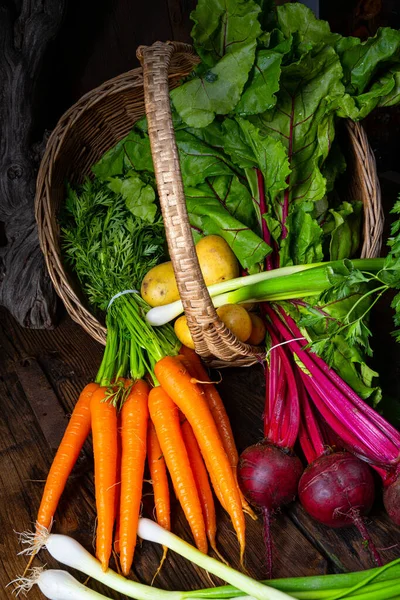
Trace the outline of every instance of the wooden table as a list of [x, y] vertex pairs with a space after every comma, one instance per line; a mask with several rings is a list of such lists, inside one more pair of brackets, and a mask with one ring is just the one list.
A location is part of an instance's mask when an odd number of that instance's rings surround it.
[[[95, 376], [102, 354], [102, 347], [91, 339], [80, 327], [65, 317], [54, 331], [23, 330], [6, 312], [0, 314], [0, 384], [1, 388], [0, 461], [0, 509], [2, 538], [1, 551], [0, 598], [11, 598], [11, 588], [4, 592], [4, 586], [25, 568], [26, 558], [16, 555], [21, 548], [15, 532], [32, 528], [47, 473], [70, 412], [82, 387]], [[371, 567], [371, 561], [356, 530], [352, 528], [333, 530], [312, 522], [297, 503], [275, 518], [272, 528], [274, 544], [274, 576], [279, 577], [357, 570]], [[263, 377], [261, 367], [223, 370], [223, 381], [220, 386], [231, 420], [239, 451], [262, 437], [261, 418], [263, 403]], [[89, 439], [67, 486], [56, 515], [54, 530], [71, 535], [92, 552], [95, 521], [91, 444]], [[218, 581], [171, 552], [156, 582], [159, 587], [167, 589], [193, 589], [210, 585]], [[379, 498], [369, 518], [369, 529], [385, 563], [400, 556], [400, 528], [394, 526], [385, 515]], [[246, 567], [251, 575], [258, 578], [266, 577], [261, 524], [246, 517], [247, 525]], [[145, 542], [137, 548], [132, 576], [149, 584], [161, 557], [161, 547]], [[238, 546], [229, 521], [222, 509], [218, 507], [218, 545], [232, 566], [238, 567]], [[175, 502], [172, 510], [173, 530], [190, 542], [190, 533], [180, 508]], [[36, 565], [58, 566], [45, 550], [35, 560]], [[122, 597], [91, 580], [90, 586], [112, 598]], [[143, 513], [152, 516], [151, 497], [144, 497]], [[29, 594], [29, 600], [44, 598], [36, 587]], [[84, 580], [83, 574], [75, 573], [80, 582]]]

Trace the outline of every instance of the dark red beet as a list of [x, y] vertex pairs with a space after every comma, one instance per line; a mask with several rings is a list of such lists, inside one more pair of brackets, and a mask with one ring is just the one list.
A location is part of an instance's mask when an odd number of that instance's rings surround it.
[[247, 448], [240, 456], [238, 474], [240, 486], [249, 503], [261, 509], [266, 508], [272, 512], [281, 506], [294, 500], [297, 493], [298, 482], [303, 471], [303, 466], [299, 458], [292, 453], [267, 442], [262, 442]]
[[353, 525], [358, 528], [364, 540], [368, 541], [368, 547], [375, 561], [380, 565], [381, 560], [368, 534], [363, 518], [371, 510], [374, 500], [374, 479], [369, 466], [348, 452], [338, 452], [321, 456], [306, 468], [299, 482], [299, 498], [301, 503], [310, 516], [325, 525], [336, 528]]
[[293, 501], [297, 494], [298, 483], [303, 471], [303, 466], [299, 458], [291, 452], [265, 441], [249, 447], [241, 454], [238, 469], [238, 479], [240, 487], [247, 500], [254, 506], [262, 510], [264, 521], [264, 539], [266, 548], [268, 572], [270, 577], [272, 572], [272, 561], [270, 527], [270, 518], [274, 511], [280, 507]]
[[397, 479], [387, 487], [384, 489], [383, 498], [385, 508], [388, 514], [392, 521], [398, 525], [400, 525], [400, 477], [397, 477]]

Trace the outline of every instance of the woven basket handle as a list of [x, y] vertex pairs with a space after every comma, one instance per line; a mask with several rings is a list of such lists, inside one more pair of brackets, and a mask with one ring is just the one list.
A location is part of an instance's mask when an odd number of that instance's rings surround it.
[[205, 356], [210, 354], [201, 342], [202, 330], [219, 320], [203, 279], [196, 253], [187, 211], [179, 160], [172, 120], [168, 80], [169, 64], [174, 53], [193, 53], [192, 47], [186, 44], [175, 42], [156, 42], [150, 47], [142, 46], [138, 48], [137, 55], [143, 67], [145, 104], [152, 155], [169, 250], [176, 277], [178, 288], [191, 332], [198, 352]]

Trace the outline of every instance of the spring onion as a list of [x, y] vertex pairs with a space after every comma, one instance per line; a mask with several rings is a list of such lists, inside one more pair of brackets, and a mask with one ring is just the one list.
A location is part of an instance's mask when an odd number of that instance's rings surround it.
[[[128, 580], [110, 569], [104, 572], [99, 561], [95, 558], [75, 540], [65, 535], [53, 534], [43, 528], [37, 533], [25, 532], [20, 534], [21, 542], [28, 546], [19, 554], [36, 554], [40, 548], [45, 546], [54, 559], [65, 565], [80, 571], [120, 593], [139, 600], [160, 600], [164, 597], [169, 600], [182, 600], [186, 597], [184, 592], [172, 592], [161, 590], [133, 581]], [[141, 518], [138, 525], [138, 534], [142, 539], [158, 543], [178, 553], [209, 572], [221, 578], [256, 600], [287, 600], [291, 597], [285, 593], [267, 586], [204, 554], [186, 542], [149, 519]]]
[[92, 590], [76, 580], [71, 574], [65, 571], [53, 569], [46, 570], [40, 567], [31, 570], [29, 575], [15, 579], [11, 584], [15, 584], [14, 593], [18, 596], [21, 592], [25, 594], [31, 590], [34, 585], [37, 585], [44, 596], [50, 600], [110, 600], [110, 598]]
[[[213, 301], [214, 307], [218, 307], [227, 304], [250, 302], [276, 301], [313, 296], [320, 294], [333, 285], [337, 277], [346, 277], [349, 273], [349, 269], [358, 269], [370, 272], [379, 272], [384, 267], [384, 259], [358, 259], [351, 261], [336, 261], [280, 268], [245, 277], [241, 277], [210, 286], [208, 290]], [[146, 314], [146, 319], [152, 326], [160, 326], [166, 324], [183, 312], [182, 301], [177, 301], [170, 304], [153, 308]]]
[[[263, 583], [280, 590], [299, 600], [333, 600], [333, 597], [354, 598], [358, 596], [360, 600], [364, 600], [363, 593], [377, 593], [386, 588], [398, 586], [400, 581], [400, 559], [397, 559], [381, 567], [377, 567], [372, 569], [350, 573], [284, 578], [267, 580]], [[231, 586], [221, 586], [186, 593], [186, 598], [193, 600], [194, 597], [210, 600], [225, 600], [239, 597], [244, 600], [242, 593]], [[361, 588], [355, 590], [356, 586]]]

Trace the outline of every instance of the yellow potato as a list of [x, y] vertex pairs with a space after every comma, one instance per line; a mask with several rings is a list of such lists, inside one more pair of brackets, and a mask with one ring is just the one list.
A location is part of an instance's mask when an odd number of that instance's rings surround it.
[[244, 308], [239, 305], [231, 304], [226, 304], [217, 309], [217, 313], [222, 322], [230, 329], [239, 340], [243, 342], [247, 341], [251, 334], [252, 330], [252, 322], [248, 312]]
[[158, 265], [151, 269], [145, 276], [142, 282], [141, 289], [141, 296], [150, 306], [154, 307], [168, 304], [177, 300], [179, 300], [179, 294], [171, 261], [169, 261]]
[[177, 337], [182, 344], [192, 349], [195, 349], [194, 343], [188, 326], [186, 316], [183, 315], [177, 319], [174, 324], [174, 330]]
[[250, 313], [249, 315], [252, 322], [252, 329], [250, 337], [247, 339], [247, 343], [254, 345], [259, 345], [263, 343], [265, 339], [266, 333], [266, 328], [263, 321], [260, 316], [253, 313]]
[[196, 245], [196, 251], [203, 276], [207, 286], [235, 278], [239, 276], [239, 264], [234, 254], [226, 241], [222, 237], [215, 235], [210, 235], [201, 239]]

